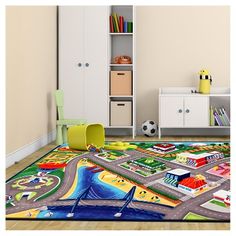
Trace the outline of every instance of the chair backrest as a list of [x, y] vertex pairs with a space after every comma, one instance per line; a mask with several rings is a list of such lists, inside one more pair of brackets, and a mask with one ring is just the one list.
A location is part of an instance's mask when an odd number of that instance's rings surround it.
[[55, 98], [58, 114], [58, 116], [59, 120], [64, 119], [64, 94], [62, 90], [56, 90], [55, 94]]

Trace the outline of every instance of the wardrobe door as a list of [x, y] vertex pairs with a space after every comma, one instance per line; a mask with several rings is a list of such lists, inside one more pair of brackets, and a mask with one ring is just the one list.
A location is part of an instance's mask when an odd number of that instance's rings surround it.
[[84, 98], [85, 94], [84, 87], [84, 34], [84, 7], [78, 6], [60, 6], [59, 9], [59, 88], [64, 91], [64, 112], [65, 118], [76, 119], [80, 118], [84, 118]]
[[85, 61], [84, 59], [85, 67], [84, 71], [85, 75], [85, 84], [84, 88], [85, 92], [85, 116], [88, 122], [97, 123], [101, 123], [105, 126], [109, 125], [108, 124], [108, 58], [108, 6], [86, 6], [84, 12], [85, 16], [84, 18], [85, 22], [84, 35], [84, 43]]

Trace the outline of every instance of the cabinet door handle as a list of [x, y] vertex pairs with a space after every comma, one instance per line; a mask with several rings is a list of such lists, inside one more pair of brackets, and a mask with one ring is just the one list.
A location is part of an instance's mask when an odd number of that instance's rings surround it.
[[89, 63], [85, 63], [85, 66], [88, 67], [89, 67]]
[[190, 113], [190, 110], [188, 109], [187, 108], [185, 112], [187, 113]]
[[179, 108], [178, 113], [182, 113], [182, 109], [180, 109]]
[[77, 63], [78, 67], [82, 67], [82, 63], [78, 63], [78, 65]]

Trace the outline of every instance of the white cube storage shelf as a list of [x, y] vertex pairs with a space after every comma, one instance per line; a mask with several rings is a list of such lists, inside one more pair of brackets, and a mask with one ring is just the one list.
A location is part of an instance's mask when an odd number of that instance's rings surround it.
[[226, 110], [229, 115], [230, 113], [230, 88], [212, 88], [210, 94], [199, 94], [191, 93], [191, 90], [196, 90], [196, 88], [188, 87], [181, 88], [175, 87], [170, 88], [160, 88], [159, 91], [159, 138], [161, 138], [161, 129], [166, 128], [231, 128], [228, 126], [210, 126], [210, 106], [214, 106], [218, 107], [223, 106]]
[[[127, 33], [123, 32], [117, 33], [109, 32], [108, 54], [109, 62], [108, 71], [109, 69], [109, 105], [109, 112], [110, 122], [106, 129], [111, 129], [115, 135], [122, 128], [126, 135], [132, 133], [133, 139], [136, 134], [136, 11], [135, 6], [127, 5], [114, 5], [109, 7], [109, 17], [112, 13], [116, 13], [119, 16], [123, 16], [125, 21], [133, 21], [133, 33]], [[114, 64], [114, 58], [123, 55], [131, 57], [131, 64]], [[124, 106], [119, 106], [116, 104], [124, 104]]]

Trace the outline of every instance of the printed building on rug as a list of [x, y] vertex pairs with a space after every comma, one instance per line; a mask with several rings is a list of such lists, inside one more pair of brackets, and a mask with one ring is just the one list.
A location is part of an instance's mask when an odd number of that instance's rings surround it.
[[158, 143], [160, 144], [156, 144], [153, 146], [153, 150], [154, 149], [157, 151], [164, 153], [170, 152], [175, 150], [176, 148], [174, 144], [166, 143]]
[[224, 205], [230, 206], [230, 200], [231, 196], [230, 191], [223, 190], [221, 189], [214, 193], [213, 194], [214, 199], [215, 199], [224, 203], [226, 204]]
[[164, 178], [164, 182], [167, 184], [169, 184], [175, 187], [179, 186], [178, 185], [178, 182], [186, 178], [190, 177], [190, 171], [188, 171], [181, 169], [173, 169], [175, 170], [168, 171], [165, 176]]
[[194, 194], [208, 187], [207, 182], [203, 179], [205, 178], [200, 178], [196, 176], [194, 177], [189, 177], [184, 179], [179, 182], [178, 187], [180, 189], [190, 192]]
[[180, 163], [195, 167], [200, 167], [212, 162], [213, 162], [224, 157], [224, 154], [220, 152], [216, 151], [211, 151], [213, 152], [205, 153], [195, 154], [187, 152], [178, 153], [176, 156], [176, 161]]

